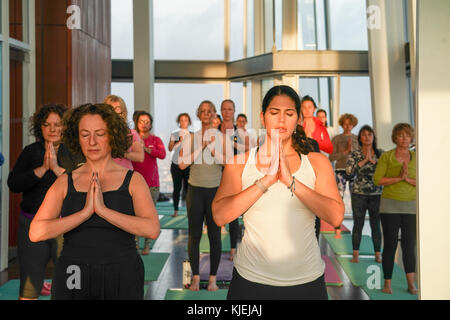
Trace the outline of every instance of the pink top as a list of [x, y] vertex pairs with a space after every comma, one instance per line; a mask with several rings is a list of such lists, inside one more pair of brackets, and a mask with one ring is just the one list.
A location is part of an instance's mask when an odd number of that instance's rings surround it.
[[162, 141], [159, 137], [152, 135], [148, 135], [150, 136], [143, 140], [146, 148], [151, 146], [151, 154], [145, 152], [145, 157], [144, 162], [141, 163], [133, 162], [134, 170], [138, 172], [143, 176], [147, 183], [149, 187], [160, 187], [159, 176], [157, 164], [157, 158], [161, 159], [161, 160], [165, 159], [166, 155], [165, 147]]
[[[131, 160], [124, 158], [114, 158], [113, 160], [118, 164], [130, 170], [133, 170], [133, 165], [131, 161]], [[133, 143], [137, 141], [140, 141], [141, 139], [139, 135], [136, 130], [132, 129], [130, 130], [133, 138]], [[130, 147], [127, 152], [131, 152], [132, 148]]]

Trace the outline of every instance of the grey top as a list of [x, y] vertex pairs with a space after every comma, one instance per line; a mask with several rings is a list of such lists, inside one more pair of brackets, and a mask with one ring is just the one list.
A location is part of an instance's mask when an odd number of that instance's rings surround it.
[[347, 161], [351, 153], [346, 154], [342, 153], [347, 149], [348, 140], [352, 138], [352, 151], [356, 151], [356, 150], [360, 149], [357, 136], [353, 134], [350, 136], [344, 136], [344, 134], [336, 135], [332, 140], [333, 147], [333, 151], [329, 157], [330, 161], [336, 160], [335, 167], [336, 170], [345, 170], [346, 168]]
[[403, 201], [386, 198], [382, 197], [380, 201], [380, 207], [379, 211], [380, 213], [389, 214], [416, 214], [416, 200], [408, 201]]

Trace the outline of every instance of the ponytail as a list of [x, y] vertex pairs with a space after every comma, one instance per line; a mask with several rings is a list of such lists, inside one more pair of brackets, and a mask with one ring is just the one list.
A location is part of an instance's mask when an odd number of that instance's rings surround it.
[[307, 155], [311, 152], [314, 152], [314, 150], [308, 139], [304, 130], [302, 126], [298, 125], [297, 125], [296, 129], [292, 135], [292, 147], [296, 150], [299, 155], [302, 154]]

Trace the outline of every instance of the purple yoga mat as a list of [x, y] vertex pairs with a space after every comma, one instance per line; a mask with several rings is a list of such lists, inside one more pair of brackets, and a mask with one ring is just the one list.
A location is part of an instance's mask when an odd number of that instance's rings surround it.
[[329, 257], [324, 255], [323, 254], [322, 258], [325, 263], [325, 281], [327, 285], [341, 285], [343, 284]]
[[[232, 277], [233, 267], [233, 262], [229, 260], [230, 254], [228, 253], [222, 253], [220, 262], [219, 267], [217, 273], [217, 281], [231, 281]], [[210, 273], [210, 255], [207, 253], [200, 253], [200, 281], [208, 281]]]

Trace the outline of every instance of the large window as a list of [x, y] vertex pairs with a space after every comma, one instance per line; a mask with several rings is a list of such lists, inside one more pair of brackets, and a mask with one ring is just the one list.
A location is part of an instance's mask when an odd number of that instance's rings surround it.
[[224, 0], [171, 0], [169, 1], [154, 1], [154, 47], [156, 60], [224, 60]]
[[111, 0], [111, 53], [112, 59], [133, 59], [134, 52], [133, 37], [133, 0]]
[[342, 0], [336, 1], [328, 0], [329, 29], [330, 45], [331, 45], [330, 50], [368, 50], [368, 39], [366, 11], [366, 0]]
[[[340, 114], [349, 113], [355, 115], [358, 119], [358, 125], [353, 130], [353, 134], [358, 134], [359, 129], [365, 124], [373, 126], [370, 80], [369, 76], [364, 76], [360, 77], [341, 77], [340, 84]], [[342, 128], [340, 128], [340, 132], [342, 132]]]

